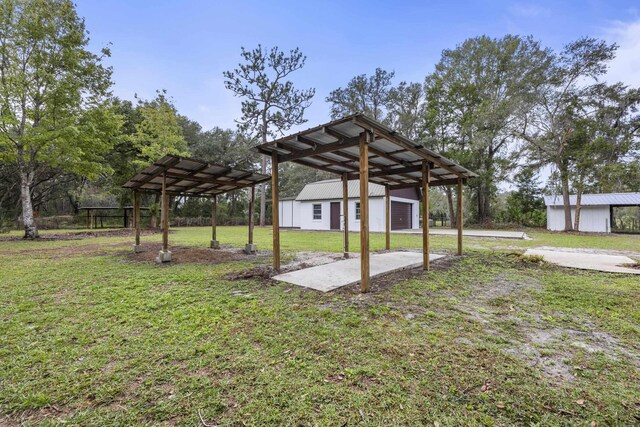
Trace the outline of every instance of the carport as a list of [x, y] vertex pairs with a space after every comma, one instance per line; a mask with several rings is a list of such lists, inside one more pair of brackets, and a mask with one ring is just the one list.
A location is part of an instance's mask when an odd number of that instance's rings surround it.
[[250, 189], [250, 199], [248, 217], [248, 242], [245, 248], [245, 252], [255, 252], [256, 248], [253, 242], [254, 222], [255, 186], [269, 180], [270, 176], [206, 162], [190, 158], [167, 155], [141, 171], [122, 186], [133, 191], [133, 203], [135, 234], [135, 242], [134, 251], [140, 251], [140, 236], [141, 228], [140, 213], [141, 209], [140, 200], [140, 193], [152, 193], [161, 195], [161, 212], [162, 248], [157, 259], [160, 262], [170, 262], [171, 258], [168, 241], [170, 198], [183, 196], [188, 197], [203, 197], [212, 199], [212, 215], [211, 219], [212, 233], [211, 248], [216, 249], [220, 247], [217, 238], [217, 196], [229, 192], [246, 188]]
[[[462, 255], [462, 188], [467, 179], [478, 175], [405, 137], [376, 121], [358, 113], [258, 146], [257, 151], [272, 158], [272, 171], [273, 268], [280, 272], [280, 252], [278, 182], [278, 164], [289, 161], [341, 176], [343, 185], [343, 215], [348, 219], [347, 187], [349, 179], [360, 179], [360, 283], [362, 292], [368, 292], [370, 277], [369, 228], [369, 196], [368, 185], [369, 181], [384, 185], [387, 199], [391, 190], [418, 187], [422, 189], [423, 218], [428, 218], [429, 206], [429, 188], [433, 186], [456, 185], [458, 194], [458, 255]], [[424, 270], [429, 270], [429, 221], [423, 221], [423, 233], [422, 262]], [[390, 204], [387, 202], [385, 248], [390, 250]], [[344, 228], [344, 256], [348, 259], [349, 249], [348, 221]]]

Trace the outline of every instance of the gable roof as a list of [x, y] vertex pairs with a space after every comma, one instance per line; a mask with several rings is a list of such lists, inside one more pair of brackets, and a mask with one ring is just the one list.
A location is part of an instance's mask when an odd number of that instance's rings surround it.
[[271, 156], [276, 156], [279, 162], [292, 162], [339, 175], [348, 174], [348, 179], [358, 179], [360, 157], [359, 148], [361, 136], [368, 147], [369, 182], [387, 185], [392, 189], [418, 187], [422, 186], [422, 166], [425, 162], [431, 165], [430, 176], [430, 186], [455, 185], [460, 178], [464, 181], [469, 178], [478, 177], [475, 173], [429, 149], [401, 135], [383, 124], [360, 113], [356, 113], [337, 120], [260, 145], [255, 148], [260, 153]]
[[[581, 206], [600, 206], [604, 205], [623, 206], [627, 206], [640, 205], [640, 193], [610, 193], [606, 194], [583, 194], [581, 198]], [[563, 206], [563, 199], [562, 195], [553, 195], [549, 196], [544, 196], [546, 206]], [[570, 195], [570, 205], [575, 207], [576, 201], [576, 195]]]
[[[298, 195], [295, 200], [300, 201], [327, 200], [332, 199], [342, 199], [343, 195], [343, 185], [341, 179], [330, 179], [307, 184]], [[348, 198], [358, 198], [360, 194], [360, 180], [350, 180], [348, 183]], [[385, 186], [369, 182], [369, 197], [385, 197]]]

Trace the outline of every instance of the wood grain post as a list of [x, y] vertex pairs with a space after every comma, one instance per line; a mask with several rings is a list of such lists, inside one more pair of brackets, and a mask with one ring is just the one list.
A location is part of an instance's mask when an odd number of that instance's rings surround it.
[[462, 178], [458, 178], [457, 187], [457, 224], [458, 236], [457, 255], [461, 256], [463, 251], [463, 183]]
[[390, 219], [391, 215], [390, 210], [391, 209], [390, 192], [389, 185], [385, 185], [385, 248], [388, 252], [390, 249]]
[[140, 210], [141, 212], [140, 199], [140, 195], [137, 189], [134, 193], [133, 204], [134, 216], [133, 220], [135, 229], [135, 245], [138, 246], [140, 245], [141, 223], [141, 217]]
[[169, 198], [166, 189], [166, 172], [164, 172], [162, 180], [162, 191], [161, 214], [162, 238], [162, 249], [164, 252], [168, 251], [168, 239], [169, 217]]
[[217, 241], [217, 195], [214, 195], [212, 199], [212, 212], [211, 216], [212, 236], [212, 241]]
[[250, 189], [250, 197], [248, 223], [248, 244], [253, 244], [254, 238], [254, 217], [255, 195], [255, 187], [253, 184]]
[[430, 258], [429, 253], [430, 249], [429, 234], [429, 227], [430, 223], [429, 214], [429, 194], [430, 172], [430, 166], [427, 161], [423, 161], [422, 166], [423, 207], [423, 270], [428, 271], [430, 270]]
[[349, 258], [349, 231], [348, 198], [348, 174], [344, 173], [342, 176], [343, 192], [343, 215], [344, 229], [343, 246], [344, 244], [343, 254], [344, 258]]
[[272, 201], [273, 247], [273, 267], [278, 273], [280, 270], [280, 247], [279, 224], [279, 200], [278, 177], [278, 158], [277, 153], [273, 152], [272, 155]]
[[360, 186], [360, 215], [361, 271], [361, 292], [366, 293], [369, 289], [370, 260], [369, 255], [369, 202], [368, 179], [369, 172], [368, 167], [368, 149], [367, 132], [361, 132], [359, 139], [359, 162], [360, 168], [359, 172]]
[[87, 229], [91, 229], [91, 222], [90, 213], [90, 209], [87, 209], [87, 219], [86, 217], [87, 225]]

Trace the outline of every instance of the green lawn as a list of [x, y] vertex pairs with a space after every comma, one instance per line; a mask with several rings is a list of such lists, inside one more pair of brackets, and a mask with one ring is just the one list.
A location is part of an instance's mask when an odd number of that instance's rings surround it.
[[[640, 424], [640, 280], [636, 277], [557, 268], [517, 255], [530, 246], [560, 246], [640, 251], [639, 236], [587, 236], [532, 232], [533, 241], [465, 238], [466, 255], [435, 262], [433, 272], [404, 274], [395, 280], [373, 281], [373, 292], [363, 295], [355, 288], [322, 294], [264, 280], [228, 280], [224, 275], [271, 263], [268, 255], [217, 264], [178, 262], [164, 266], [133, 260], [128, 254], [129, 236], [91, 237], [80, 240], [0, 241], [0, 425], [202, 425], [200, 417], [209, 425], [496, 425], [606, 425], [627, 426]], [[287, 260], [296, 250], [341, 251], [340, 233], [282, 231], [281, 244]], [[207, 247], [211, 232], [206, 228], [177, 229], [170, 235], [171, 245]], [[239, 248], [246, 242], [245, 227], [220, 227], [218, 238], [224, 246]], [[455, 247], [455, 237], [431, 237], [434, 252], [451, 253]], [[393, 235], [393, 248], [418, 248], [421, 236]], [[271, 248], [271, 229], [258, 227], [255, 240], [260, 250], [267, 251]], [[383, 249], [384, 235], [373, 234], [371, 249]], [[160, 242], [160, 235], [143, 236], [144, 243]], [[358, 234], [351, 236], [352, 250], [358, 250]]]

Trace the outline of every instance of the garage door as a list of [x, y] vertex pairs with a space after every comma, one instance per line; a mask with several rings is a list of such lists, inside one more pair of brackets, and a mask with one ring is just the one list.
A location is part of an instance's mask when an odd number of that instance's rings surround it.
[[405, 203], [401, 202], [391, 201], [391, 229], [394, 230], [404, 229], [408, 229], [412, 228], [412, 205], [409, 203]]

